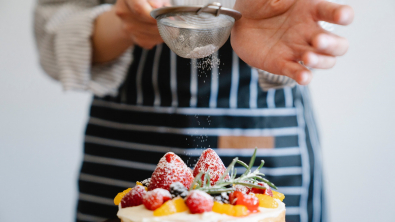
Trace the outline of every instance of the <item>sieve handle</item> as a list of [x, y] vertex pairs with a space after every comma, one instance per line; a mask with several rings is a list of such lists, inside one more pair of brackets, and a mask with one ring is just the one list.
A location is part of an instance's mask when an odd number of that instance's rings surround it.
[[217, 17], [219, 15], [221, 10], [222, 4], [218, 2], [212, 2], [214, 3], [210, 3], [201, 8], [197, 11], [197, 15], [199, 15], [202, 11], [203, 13], [204, 9], [208, 8], [209, 6], [213, 6], [218, 7], [216, 14]]

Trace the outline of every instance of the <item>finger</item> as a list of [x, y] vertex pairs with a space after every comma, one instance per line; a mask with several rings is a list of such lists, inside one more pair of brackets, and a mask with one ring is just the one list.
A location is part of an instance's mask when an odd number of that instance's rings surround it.
[[336, 58], [332, 56], [322, 55], [317, 54], [312, 52], [306, 52], [302, 58], [303, 63], [308, 67], [320, 69], [328, 69], [332, 68], [335, 64], [336, 62]]
[[340, 56], [344, 55], [347, 51], [349, 47], [349, 43], [347, 39], [342, 37], [337, 36], [332, 34], [321, 33], [315, 36], [314, 36], [311, 43], [314, 49], [315, 49], [320, 53], [335, 56]]
[[165, 7], [169, 7], [172, 6], [171, 2], [170, 1], [166, 1], [164, 4]]
[[166, 6], [169, 6], [170, 4], [171, 3], [167, 0], [148, 0], [148, 2], [151, 6], [153, 8], [158, 8]]
[[352, 23], [354, 17], [354, 13], [353, 8], [347, 5], [342, 5], [330, 2], [324, 1], [319, 2], [317, 5], [316, 15], [318, 20], [325, 21], [331, 23], [342, 25], [347, 25]]
[[151, 49], [156, 45], [162, 43], [163, 43], [163, 41], [161, 37], [159, 36], [145, 35], [141, 34], [137, 34], [132, 37], [133, 42], [143, 48], [147, 49]]
[[136, 21], [125, 19], [126, 23], [124, 24], [124, 28], [127, 32], [132, 33], [142, 33], [151, 34], [155, 34], [159, 35], [159, 31], [157, 26], [158, 25], [149, 23], [141, 22], [136, 23]]
[[127, 4], [129, 9], [134, 15], [133, 17], [134, 17], [140, 21], [153, 24], [156, 24], [156, 20], [152, 17], [151, 17], [150, 13], [152, 10], [153, 9], [149, 3], [145, 0], [127, 0]]
[[287, 76], [295, 80], [298, 84], [302, 85], [306, 85], [310, 82], [312, 78], [312, 72], [302, 65], [296, 62], [291, 61], [287, 61], [281, 66], [282, 68], [282, 74]]

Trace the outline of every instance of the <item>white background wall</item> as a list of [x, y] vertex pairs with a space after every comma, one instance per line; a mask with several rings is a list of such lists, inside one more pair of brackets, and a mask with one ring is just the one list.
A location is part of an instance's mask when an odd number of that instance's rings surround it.
[[[395, 221], [394, 205], [395, 195], [395, 107], [394, 103], [395, 63], [395, 2], [391, 0], [374, 1], [370, 0], [347, 0], [355, 8], [356, 16], [354, 24], [348, 28], [339, 28], [337, 33], [348, 37], [352, 43], [349, 53], [338, 61], [338, 65], [333, 70], [317, 72], [311, 87], [318, 120], [320, 124], [326, 176], [326, 185], [330, 206], [331, 220], [337, 222], [348, 222]], [[62, 92], [61, 87], [44, 75], [38, 64], [32, 33], [32, 14], [33, 0], [9, 0], [0, 2], [0, 222], [29, 221], [45, 221], [68, 222], [73, 221], [77, 173], [82, 155], [82, 142], [85, 123], [87, 119], [90, 95], [86, 93]]]

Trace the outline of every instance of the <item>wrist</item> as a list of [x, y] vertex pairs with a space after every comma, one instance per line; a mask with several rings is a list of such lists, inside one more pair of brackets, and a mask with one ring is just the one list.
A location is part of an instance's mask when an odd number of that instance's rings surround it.
[[109, 18], [110, 21], [111, 19], [111, 23], [107, 23], [108, 25], [112, 25], [113, 27], [113, 34], [118, 41], [120, 41], [124, 43], [124, 44], [133, 45], [133, 41], [129, 33], [126, 32], [124, 28], [124, 23], [121, 18], [117, 15], [115, 10], [113, 7], [108, 13], [108, 14], [104, 16], [110, 17]]
[[133, 45], [132, 38], [128, 34], [124, 32], [122, 20], [116, 15], [114, 8], [108, 11], [103, 13], [97, 17], [94, 23], [94, 28], [92, 36], [92, 46], [93, 50], [92, 61], [94, 63], [103, 63], [111, 61], [119, 57], [126, 50]]

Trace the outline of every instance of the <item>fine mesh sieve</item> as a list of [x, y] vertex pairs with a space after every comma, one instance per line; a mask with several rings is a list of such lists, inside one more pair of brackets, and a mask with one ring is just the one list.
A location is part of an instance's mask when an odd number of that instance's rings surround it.
[[162, 38], [171, 50], [181, 57], [188, 58], [202, 58], [211, 55], [224, 45], [228, 38], [235, 21], [241, 18], [241, 14], [233, 9], [222, 8], [220, 3], [212, 3], [205, 6], [187, 6], [167, 7], [154, 10], [151, 14], [157, 21], [159, 31]]

